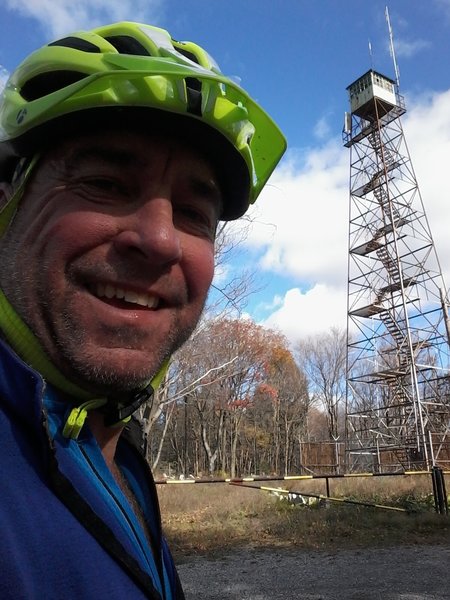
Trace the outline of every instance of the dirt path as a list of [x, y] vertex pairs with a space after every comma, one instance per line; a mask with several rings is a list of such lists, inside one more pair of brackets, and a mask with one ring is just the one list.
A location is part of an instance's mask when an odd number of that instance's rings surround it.
[[252, 551], [242, 551], [217, 559], [209, 559], [202, 557], [188, 557], [178, 568], [188, 600], [407, 600], [450, 600], [450, 544], [446, 546], [420, 546], [382, 549], [342, 550], [338, 553], [300, 550]]

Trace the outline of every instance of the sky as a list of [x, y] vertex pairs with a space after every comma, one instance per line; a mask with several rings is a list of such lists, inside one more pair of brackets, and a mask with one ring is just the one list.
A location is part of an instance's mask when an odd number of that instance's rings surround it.
[[74, 31], [120, 20], [139, 21], [166, 28], [175, 39], [194, 41], [208, 50], [226, 75], [234, 78], [255, 98], [280, 126], [288, 141], [288, 150], [250, 213], [252, 223], [243, 246], [224, 272], [219, 270], [216, 283], [240, 268], [253, 271], [255, 292], [247, 299], [246, 314], [260, 324], [282, 331], [292, 343], [335, 327], [346, 328], [349, 188], [349, 150], [342, 145], [343, 113], [349, 109], [346, 87], [371, 68], [395, 78], [384, 7], [388, 5], [400, 78], [400, 92], [405, 98], [407, 112], [401, 120], [446, 283], [450, 283], [450, 168], [450, 0], [241, 0], [58, 0], [3, 0], [0, 9], [0, 89], [11, 71], [29, 53], [49, 41]]

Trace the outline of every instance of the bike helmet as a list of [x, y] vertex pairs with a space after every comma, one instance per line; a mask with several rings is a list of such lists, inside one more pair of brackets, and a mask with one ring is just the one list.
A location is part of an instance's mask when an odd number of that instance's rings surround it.
[[68, 138], [73, 132], [88, 131], [107, 126], [132, 127], [181, 137], [197, 147], [213, 160], [224, 192], [223, 220], [239, 218], [256, 199], [286, 149], [285, 138], [272, 120], [242, 88], [221, 73], [215, 61], [199, 46], [193, 43], [176, 41], [163, 29], [139, 23], [124, 22], [72, 34], [46, 45], [26, 58], [8, 80], [0, 100], [0, 178], [9, 179], [19, 159], [34, 155], [60, 136]]

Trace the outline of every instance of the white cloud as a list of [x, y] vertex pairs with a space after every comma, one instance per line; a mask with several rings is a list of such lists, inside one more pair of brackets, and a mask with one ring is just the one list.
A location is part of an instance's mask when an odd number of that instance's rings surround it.
[[436, 5], [438, 9], [442, 11], [444, 15], [447, 19], [450, 19], [450, 0], [434, 0], [434, 4]]
[[314, 128], [314, 134], [316, 138], [320, 140], [324, 140], [330, 137], [331, 133], [330, 125], [327, 117], [323, 115], [316, 124]]
[[16, 11], [22, 16], [32, 18], [39, 22], [45, 34], [54, 37], [66, 34], [77, 29], [91, 28], [105, 23], [123, 20], [144, 21], [155, 20], [162, 4], [162, 0], [79, 0], [75, 1], [71, 0], [20, 0], [6, 0], [6, 5], [8, 9]]
[[221, 262], [215, 266], [214, 274], [213, 285], [220, 288], [220, 287], [228, 282], [232, 276], [232, 269], [231, 265], [225, 262]]
[[9, 76], [9, 74], [7, 70], [1, 65], [0, 66], [0, 94], [3, 89]]
[[287, 160], [275, 173], [252, 212], [255, 221], [246, 243], [263, 251], [259, 266], [265, 270], [292, 277], [297, 282], [308, 281], [312, 283], [326, 281], [334, 286], [345, 284], [346, 258], [341, 256], [342, 242], [346, 243], [348, 223], [348, 155], [337, 142], [333, 141], [321, 148], [310, 151], [301, 168], [297, 159]]
[[425, 40], [421, 39], [416, 39], [412, 41], [409, 41], [403, 38], [395, 38], [395, 53], [398, 58], [410, 58], [414, 56], [421, 51], [430, 47], [431, 47], [431, 43]]
[[298, 288], [291, 289], [284, 295], [282, 306], [270, 315], [263, 324], [268, 327], [281, 330], [292, 343], [306, 336], [329, 330], [333, 325], [345, 329], [346, 325], [346, 297], [345, 290], [341, 288], [335, 289], [324, 284], [317, 284], [307, 292], [303, 292]]
[[419, 99], [412, 99], [410, 109], [404, 122], [404, 130], [410, 151], [423, 202], [447, 286], [450, 284], [450, 181], [448, 177], [450, 156], [450, 90], [442, 93], [435, 93]]
[[[348, 242], [349, 151], [334, 141], [326, 145], [309, 151], [301, 162], [292, 156], [278, 168], [254, 209], [257, 220], [250, 233], [248, 241], [253, 254], [259, 250], [260, 256], [259, 267], [265, 271], [291, 277], [293, 287], [284, 296], [282, 306], [276, 308], [264, 323], [279, 328], [290, 338], [328, 329], [331, 325], [345, 326]], [[424, 205], [447, 286], [450, 282], [450, 183], [448, 176], [450, 156], [450, 90], [442, 93], [430, 93], [421, 97], [407, 98], [408, 111], [402, 119], [405, 135]]]
[[270, 302], [263, 302], [258, 305], [256, 309], [257, 310], [261, 310], [265, 312], [272, 311], [277, 308], [277, 309], [283, 306], [284, 302], [284, 297], [280, 295], [276, 294], [272, 299]]

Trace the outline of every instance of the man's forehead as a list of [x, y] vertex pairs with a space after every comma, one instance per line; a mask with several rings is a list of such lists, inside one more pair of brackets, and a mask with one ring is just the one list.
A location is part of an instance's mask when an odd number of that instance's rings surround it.
[[220, 213], [222, 212], [224, 199], [222, 186], [212, 162], [185, 141], [172, 136], [123, 131], [108, 130], [100, 132], [81, 134], [62, 141], [47, 154], [44, 161], [51, 170], [56, 178], [72, 177], [81, 168], [105, 168], [116, 173], [128, 173], [133, 178], [152, 173], [154, 164], [165, 172], [174, 156], [178, 161], [174, 166], [194, 187], [198, 185], [208, 188], [211, 199], [218, 203]]

